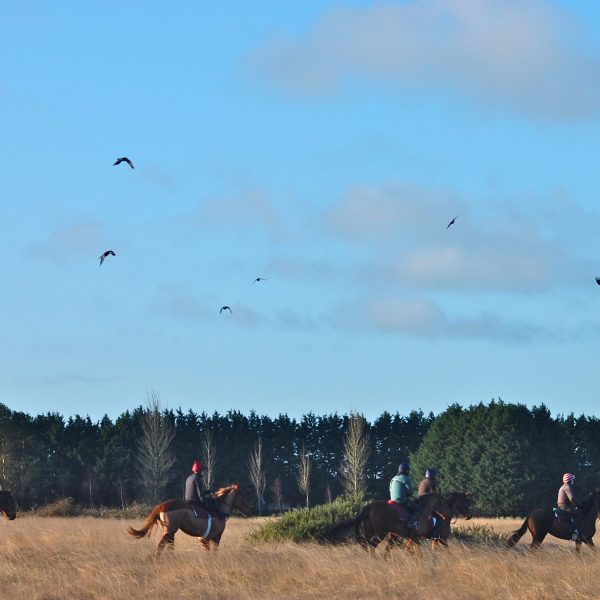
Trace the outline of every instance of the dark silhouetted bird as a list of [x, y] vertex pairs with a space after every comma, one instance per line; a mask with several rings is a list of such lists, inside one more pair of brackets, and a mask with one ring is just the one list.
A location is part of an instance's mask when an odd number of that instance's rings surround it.
[[222, 306], [220, 310], [220, 314], [221, 313], [225, 310], [229, 310], [230, 313], [232, 313], [232, 312], [229, 306]]
[[446, 228], [447, 229], [454, 224], [456, 220], [460, 215], [457, 215], [450, 221]]
[[600, 277], [596, 277], [595, 280], [598, 285], [600, 285]]
[[100, 262], [100, 266], [102, 265], [105, 259], [109, 256], [115, 256], [115, 253], [111, 250], [106, 250], [99, 258]]
[[125, 157], [120, 157], [122, 158], [117, 158], [116, 162], [112, 165], [115, 166], [116, 166], [123, 162], [125, 162], [132, 168], [130, 169], [134, 169], [134, 166], [132, 162], [129, 158]]
[[266, 281], [266, 279], [262, 277], [258, 277], [252, 282], [253, 284], [257, 282]]

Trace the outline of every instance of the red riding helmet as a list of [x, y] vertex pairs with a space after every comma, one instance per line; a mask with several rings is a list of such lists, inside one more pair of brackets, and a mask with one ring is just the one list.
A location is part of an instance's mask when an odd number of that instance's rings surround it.
[[195, 473], [200, 473], [204, 470], [204, 466], [203, 463], [196, 459], [193, 463], [192, 468], [192, 472]]
[[574, 475], [570, 473], [565, 473], [563, 476], [563, 483], [572, 483], [575, 479], [575, 475]]

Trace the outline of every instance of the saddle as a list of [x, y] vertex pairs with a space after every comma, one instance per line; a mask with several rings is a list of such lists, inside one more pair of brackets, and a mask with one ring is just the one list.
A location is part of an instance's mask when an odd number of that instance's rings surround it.
[[[429, 517], [426, 526], [426, 530], [428, 533], [424, 536], [428, 539], [436, 539], [438, 526], [440, 522], [440, 519], [433, 515]], [[399, 519], [403, 521], [407, 522], [411, 519], [413, 515], [403, 506], [390, 499], [386, 502], [390, 505], [395, 506], [399, 514]]]
[[390, 505], [391, 505], [395, 506], [399, 514], [399, 519], [403, 521], [409, 521], [412, 515], [411, 514], [405, 507], [390, 499], [386, 502]]
[[195, 517], [199, 519], [207, 519], [213, 516], [205, 507], [199, 505], [189, 501], [189, 505], [193, 512]]
[[575, 525], [576, 521], [573, 515], [555, 507], [553, 510], [555, 517], [558, 521], [558, 522], [562, 524]]

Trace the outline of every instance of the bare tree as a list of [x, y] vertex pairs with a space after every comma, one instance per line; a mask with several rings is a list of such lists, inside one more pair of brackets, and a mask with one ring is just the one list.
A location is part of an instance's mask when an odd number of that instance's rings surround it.
[[309, 505], [310, 480], [311, 466], [311, 462], [303, 444], [299, 458], [299, 468], [297, 478], [298, 488], [304, 493], [306, 501], [306, 507], [310, 506]]
[[172, 470], [175, 463], [175, 456], [172, 444], [175, 434], [171, 424], [162, 410], [159, 394], [153, 391], [147, 395], [147, 406], [143, 413], [141, 422], [142, 430], [142, 436], [138, 443], [138, 458], [140, 473], [140, 480], [145, 490], [147, 500], [153, 503], [160, 501], [164, 494], [166, 486], [172, 480]]
[[327, 503], [331, 503], [333, 499], [331, 487], [329, 483], [326, 484], [325, 493], [325, 499]]
[[366, 427], [366, 419], [360, 414], [351, 413], [348, 419], [348, 423], [344, 441], [344, 454], [341, 468], [341, 472], [345, 495], [353, 497], [363, 497], [366, 490], [366, 467], [371, 452], [370, 447], [370, 439]]
[[256, 493], [258, 512], [261, 516], [262, 499], [266, 485], [266, 478], [263, 465], [262, 442], [262, 438], [259, 437], [253, 450], [250, 455], [248, 464], [251, 483]]
[[216, 448], [212, 432], [207, 426], [202, 431], [200, 444], [201, 448], [201, 457], [204, 464], [204, 470], [202, 475], [206, 489], [212, 490], [214, 482], [216, 459]]
[[276, 504], [279, 512], [280, 514], [282, 510], [283, 498], [281, 480], [278, 476], [273, 482], [271, 489]]

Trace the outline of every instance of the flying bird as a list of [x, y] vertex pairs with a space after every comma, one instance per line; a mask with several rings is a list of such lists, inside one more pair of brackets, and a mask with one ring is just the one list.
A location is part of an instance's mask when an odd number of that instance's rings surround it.
[[600, 277], [596, 277], [595, 280], [598, 285], [600, 285]]
[[447, 229], [454, 224], [456, 220], [460, 215], [457, 215], [449, 222], [446, 228]]
[[106, 250], [99, 258], [100, 262], [100, 266], [102, 265], [105, 259], [109, 256], [115, 256], [115, 255], [114, 251], [110, 250]]
[[119, 157], [121, 158], [117, 158], [115, 164], [114, 162], [113, 166], [116, 166], [123, 162], [125, 162], [133, 169], [135, 168], [132, 162], [129, 158], [125, 157]]
[[229, 306], [222, 306], [220, 310], [220, 314], [221, 313], [225, 310], [229, 310], [230, 313], [232, 313], [232, 312]]
[[266, 279], [262, 277], [258, 277], [252, 282], [253, 284], [258, 282], [265, 281]]

